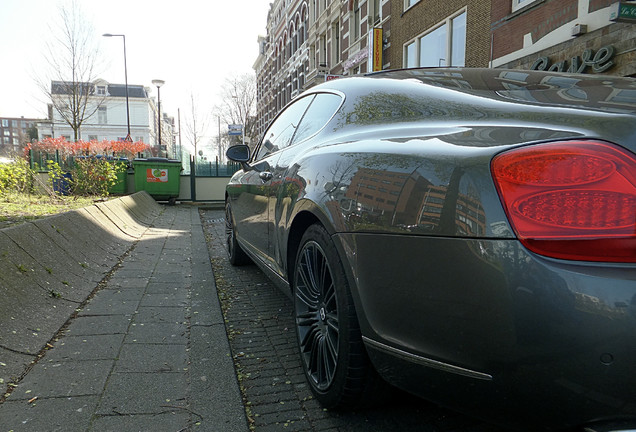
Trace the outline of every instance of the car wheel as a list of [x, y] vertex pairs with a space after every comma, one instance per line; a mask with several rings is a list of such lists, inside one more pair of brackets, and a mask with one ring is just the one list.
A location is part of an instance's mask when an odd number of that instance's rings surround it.
[[226, 202], [225, 209], [225, 223], [226, 245], [226, 249], [228, 253], [230, 263], [235, 266], [243, 265], [249, 263], [250, 259], [237, 242], [235, 234], [235, 224], [230, 204]]
[[375, 374], [368, 359], [362, 340], [358, 322], [350, 291], [334, 245], [325, 229], [320, 225], [311, 225], [303, 236], [296, 259], [293, 278], [295, 325], [304, 372], [314, 395], [321, 404], [328, 408], [348, 408], [363, 404], [366, 400], [364, 396]]

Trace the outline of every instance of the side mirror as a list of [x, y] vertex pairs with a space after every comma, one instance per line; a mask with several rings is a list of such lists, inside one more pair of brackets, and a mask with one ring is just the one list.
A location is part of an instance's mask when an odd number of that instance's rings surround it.
[[250, 148], [246, 145], [235, 145], [228, 148], [226, 152], [226, 156], [231, 160], [243, 164], [249, 161], [250, 157]]

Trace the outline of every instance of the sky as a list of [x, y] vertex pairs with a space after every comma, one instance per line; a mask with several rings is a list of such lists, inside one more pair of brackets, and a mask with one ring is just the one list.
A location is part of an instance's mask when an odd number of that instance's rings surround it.
[[[152, 84], [153, 78], [166, 81], [161, 88], [161, 111], [177, 118], [180, 109], [182, 125], [191, 108], [191, 94], [195, 98], [197, 112], [209, 112], [218, 102], [224, 80], [243, 73], [254, 73], [252, 67], [258, 55], [257, 37], [265, 34], [270, 0], [76, 0], [85, 18], [92, 24], [104, 64], [102, 72], [95, 75], [111, 83], [125, 83], [123, 44], [122, 37], [101, 37], [105, 33], [126, 35], [126, 54], [129, 85], [143, 85], [152, 88], [151, 96], [156, 96], [156, 88]], [[47, 65], [43, 59], [46, 53], [45, 40], [50, 39], [53, 21], [60, 19], [59, 6], [68, 5], [70, 0], [0, 0], [0, 117], [46, 118], [46, 98], [36, 83], [37, 72]]]

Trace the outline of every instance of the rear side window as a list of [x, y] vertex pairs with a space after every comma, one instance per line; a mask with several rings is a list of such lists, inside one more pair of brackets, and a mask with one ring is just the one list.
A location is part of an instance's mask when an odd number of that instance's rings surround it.
[[315, 96], [309, 95], [295, 101], [284, 110], [274, 121], [264, 134], [262, 141], [257, 153], [256, 160], [260, 160], [270, 154], [286, 147], [290, 144], [291, 140], [294, 135], [305, 112]]
[[297, 143], [306, 139], [312, 136], [321, 130], [329, 121], [339, 108], [342, 101], [342, 97], [338, 95], [326, 93], [319, 93], [315, 98], [305, 113], [297, 130], [293, 138], [292, 143]]

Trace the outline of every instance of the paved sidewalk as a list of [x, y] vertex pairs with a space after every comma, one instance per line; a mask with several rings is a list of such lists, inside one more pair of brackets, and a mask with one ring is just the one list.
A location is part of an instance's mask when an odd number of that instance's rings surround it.
[[209, 256], [197, 208], [193, 206], [165, 207], [150, 229], [139, 240], [93, 297], [81, 308], [42, 357], [18, 384], [6, 401], [0, 405], [0, 431], [197, 431], [244, 431], [248, 429], [216, 290]]

